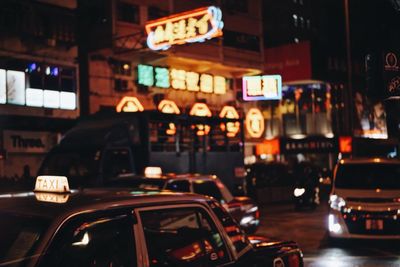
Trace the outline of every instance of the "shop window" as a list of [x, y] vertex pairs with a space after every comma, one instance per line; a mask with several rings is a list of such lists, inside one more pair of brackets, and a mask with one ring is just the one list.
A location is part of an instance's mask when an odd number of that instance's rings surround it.
[[226, 30], [224, 30], [223, 46], [227, 46], [242, 49], [254, 51], [260, 51], [260, 40], [259, 36], [238, 32]]
[[131, 89], [130, 87], [129, 89], [129, 84], [128, 80], [122, 79], [118, 79], [118, 78], [114, 80], [114, 87], [115, 91], [123, 92], [130, 91]]
[[246, 0], [223, 0], [223, 7], [229, 12], [235, 12], [244, 13], [248, 13], [248, 1]]
[[164, 17], [168, 16], [169, 12], [165, 10], [163, 10], [157, 7], [152, 7], [152, 6], [148, 8], [148, 20], [153, 20]]
[[295, 14], [292, 15], [293, 19], [293, 23], [294, 27], [298, 27], [298, 16]]
[[139, 6], [127, 3], [120, 1], [117, 5], [117, 17], [118, 21], [130, 23], [135, 24], [139, 24], [140, 21]]
[[131, 69], [131, 63], [127, 61], [123, 61], [117, 60], [112, 59], [110, 62], [110, 65], [114, 74], [118, 75], [131, 76], [132, 74]]

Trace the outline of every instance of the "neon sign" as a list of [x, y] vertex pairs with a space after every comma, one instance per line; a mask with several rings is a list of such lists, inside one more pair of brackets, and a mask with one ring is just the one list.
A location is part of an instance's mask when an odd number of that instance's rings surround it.
[[146, 86], [153, 86], [161, 88], [171, 88], [178, 90], [183, 90], [193, 92], [212, 93], [221, 95], [226, 93], [226, 78], [221, 76], [215, 76], [208, 74], [202, 74], [195, 72], [173, 68], [169, 69], [164, 67], [155, 67], [148, 65], [138, 64], [138, 84]]
[[[170, 114], [180, 114], [180, 111], [177, 105], [173, 101], [169, 100], [163, 100], [159, 103], [158, 108], [158, 110], [163, 113]], [[174, 123], [170, 122], [169, 124], [168, 122], [168, 127], [166, 130], [166, 134], [169, 135], [175, 135], [176, 131], [176, 127]]]
[[[212, 115], [211, 111], [205, 103], [195, 103], [189, 113], [192, 116], [207, 117], [211, 117]], [[197, 135], [199, 136], [203, 136], [208, 134], [210, 130], [210, 126], [209, 125], [205, 125], [199, 124], [195, 126], [193, 124], [192, 128], [197, 128]]]
[[[226, 135], [229, 137], [235, 137], [238, 132], [239, 132], [240, 128], [240, 124], [238, 121], [236, 122], [221, 123], [221, 129], [222, 131], [226, 131]], [[235, 119], [239, 119], [239, 115], [235, 108], [231, 106], [224, 106], [219, 115], [220, 118]]]
[[265, 127], [264, 120], [264, 118], [260, 110], [255, 108], [252, 108], [248, 111], [245, 122], [247, 131], [251, 138], [259, 138], [263, 135]]
[[183, 44], [187, 43], [200, 42], [217, 37], [222, 36], [222, 29], [224, 25], [222, 21], [222, 13], [220, 9], [214, 6], [209, 6], [182, 13], [176, 14], [168, 17], [162, 18], [148, 22], [145, 27], [148, 36], [147, 39], [147, 44], [150, 49], [155, 50], [165, 50], [176, 44]]
[[135, 97], [132, 97], [127, 96], [123, 97], [116, 107], [116, 111], [119, 112], [142, 112], [144, 109], [139, 100]]
[[243, 99], [247, 101], [268, 100], [280, 100], [282, 97], [282, 77], [279, 75], [266, 75], [262, 76], [243, 76]]

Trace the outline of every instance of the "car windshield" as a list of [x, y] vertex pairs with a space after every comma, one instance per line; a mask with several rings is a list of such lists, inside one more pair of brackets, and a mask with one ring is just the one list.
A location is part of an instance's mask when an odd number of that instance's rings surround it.
[[1, 233], [0, 250], [0, 266], [6, 265], [19, 266], [24, 264], [27, 259], [35, 256], [34, 251], [35, 247], [39, 242], [43, 234], [48, 227], [49, 223], [47, 220], [34, 216], [25, 216], [9, 212], [0, 212], [0, 229], [2, 229]]
[[111, 187], [125, 187], [134, 189], [155, 190], [159, 190], [163, 189], [165, 182], [166, 181], [162, 179], [144, 178], [145, 179], [137, 178], [128, 178], [124, 179], [116, 179], [108, 182], [107, 185]]
[[233, 200], [233, 196], [232, 195], [222, 182], [218, 181], [208, 181], [198, 180], [200, 181], [195, 181], [193, 184], [193, 189], [195, 193], [210, 196], [222, 203], [227, 203]]
[[381, 164], [374, 163], [369, 164], [348, 164], [340, 165], [338, 169], [335, 182], [335, 186], [338, 188], [351, 189], [374, 189], [378, 188], [383, 189], [400, 189], [400, 164], [389, 164], [379, 163]]

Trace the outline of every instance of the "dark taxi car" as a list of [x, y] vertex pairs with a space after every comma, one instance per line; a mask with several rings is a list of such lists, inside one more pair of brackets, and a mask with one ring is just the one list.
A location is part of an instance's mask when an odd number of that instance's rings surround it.
[[234, 197], [228, 189], [217, 176], [213, 175], [189, 174], [161, 174], [160, 170], [155, 167], [147, 167], [144, 172], [148, 170], [153, 171], [142, 176], [137, 175], [133, 176], [129, 175], [112, 180], [107, 183], [107, 186], [118, 187], [124, 187], [144, 189], [157, 190], [163, 189], [180, 192], [190, 192], [213, 197], [221, 203], [241, 226], [243, 228], [249, 233], [255, 232], [259, 224], [259, 213], [258, 206], [249, 198], [244, 196]]
[[223, 266], [303, 266], [302, 253], [295, 242], [278, 242], [259, 237], [247, 237], [220, 204], [213, 199], [197, 195], [170, 192], [134, 191], [123, 189], [87, 189], [76, 191], [69, 189], [66, 177], [55, 177], [45, 176], [37, 179], [35, 192], [31, 192], [0, 195], [0, 226], [2, 230], [0, 246], [0, 266]]

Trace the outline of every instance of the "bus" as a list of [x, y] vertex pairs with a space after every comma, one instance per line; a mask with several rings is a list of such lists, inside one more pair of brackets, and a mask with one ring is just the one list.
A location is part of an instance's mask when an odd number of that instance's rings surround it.
[[164, 173], [196, 173], [217, 175], [231, 190], [241, 186], [244, 180], [244, 144], [243, 121], [239, 119], [228, 119], [216, 117], [200, 117], [181, 114], [167, 114], [156, 111], [146, 111], [134, 113], [99, 113], [80, 119], [76, 126], [69, 130], [55, 147], [48, 153], [39, 170], [39, 175], [54, 174], [67, 176], [73, 186], [86, 187], [107, 185], [107, 181], [126, 175], [142, 174], [146, 166], [160, 166]]

